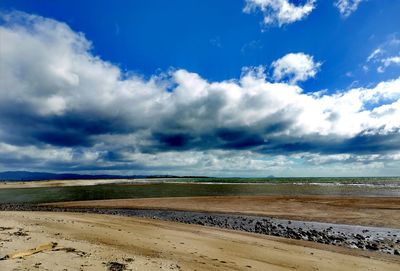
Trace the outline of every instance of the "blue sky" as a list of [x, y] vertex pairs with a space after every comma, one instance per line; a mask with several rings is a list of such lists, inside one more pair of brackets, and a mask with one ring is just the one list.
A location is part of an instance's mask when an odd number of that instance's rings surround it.
[[[73, 30], [84, 33], [87, 39], [92, 41], [94, 54], [114, 63], [127, 70], [149, 76], [172, 67], [186, 69], [197, 73], [210, 80], [223, 80], [229, 78], [239, 78], [243, 66], [266, 65], [288, 53], [295, 52], [302, 52], [313, 55], [316, 59], [324, 63], [318, 77], [302, 84], [308, 89], [342, 89], [347, 87], [354, 81], [359, 81], [363, 85], [389, 79], [399, 73], [399, 69], [390, 69], [384, 74], [363, 72], [362, 67], [367, 57], [381, 44], [390, 39], [391, 35], [400, 35], [399, 1], [383, 0], [364, 1], [352, 15], [344, 19], [331, 1], [318, 1], [315, 10], [304, 20], [281, 27], [265, 26], [261, 25], [262, 15], [259, 11], [252, 14], [243, 13], [244, 0], [198, 1], [175, 0], [171, 1], [118, 1], [112, 4], [107, 1], [81, 1], [78, 5], [77, 1], [5, 1], [0, 4], [3, 10], [18, 10], [43, 16], [67, 23]], [[346, 76], [350, 71], [354, 76]]]
[[[41, 79], [48, 84], [30, 89], [22, 88], [19, 94], [32, 107], [37, 106], [37, 98], [56, 111], [49, 113], [37, 108], [21, 114], [38, 128], [28, 132], [32, 138], [22, 138], [21, 127], [0, 125], [0, 138], [4, 151], [15, 148], [14, 153], [26, 151], [24, 155], [0, 162], [3, 169], [46, 169], [56, 171], [104, 171], [202, 174], [210, 169], [213, 175], [220, 175], [236, 167], [237, 160], [246, 166], [239, 172], [232, 171], [232, 175], [324, 175], [335, 175], [338, 167], [344, 168], [338, 175], [358, 175], [353, 166], [367, 167], [366, 175], [398, 175], [399, 144], [397, 116], [399, 95], [398, 84], [400, 73], [400, 1], [381, 0], [299, 1], [275, 0], [217, 1], [117, 1], [112, 4], [108, 1], [39, 1], [4, 1], [0, 3], [2, 15], [1, 25], [4, 32], [0, 41], [4, 45], [19, 44], [10, 33], [17, 33], [22, 40], [30, 39], [25, 48], [14, 47], [15, 55], [4, 49], [2, 81], [11, 84], [16, 77], [15, 67], [26, 72], [18, 75], [18, 81], [31, 85], [30, 68], [43, 69], [38, 59], [34, 64], [26, 61], [35, 53], [35, 40], [49, 39], [61, 48], [58, 52], [66, 60], [57, 66], [48, 76]], [[164, 111], [165, 120], [157, 115], [153, 105], [145, 108], [147, 125], [136, 120], [138, 112], [131, 112], [130, 105], [120, 105], [123, 113], [110, 116], [103, 112], [110, 107], [84, 108], [69, 95], [70, 91], [88, 91], [87, 95], [115, 93], [114, 101], [119, 99], [121, 83], [133, 93], [132, 103], [146, 104], [156, 100]], [[114, 85], [102, 90], [104, 82], [84, 81], [88, 72], [98, 71], [97, 66], [88, 67], [97, 60], [112, 65], [99, 72], [106, 77], [118, 69]], [[251, 93], [255, 81], [266, 91], [250, 99], [244, 94], [240, 105], [231, 94], [236, 85]], [[26, 153], [28, 146], [43, 155], [60, 152], [75, 159], [48, 158], [49, 163], [40, 164]], [[169, 161], [174, 154], [199, 159], [182, 167]], [[140, 98], [134, 87], [136, 83], [159, 93]], [[392, 117], [377, 117], [377, 111], [387, 110], [382, 105], [392, 106]], [[86, 56], [87, 70], [78, 69], [77, 56]], [[309, 112], [295, 103], [309, 102], [319, 110]], [[16, 113], [4, 110], [2, 120], [12, 123]], [[293, 9], [282, 18], [279, 14], [284, 3], [291, 4]], [[269, 88], [283, 88], [281, 97], [268, 96]], [[190, 92], [199, 87], [199, 95], [177, 97], [181, 90]], [[60, 86], [52, 76], [62, 76], [71, 86]], [[324, 114], [329, 111], [331, 115], [318, 120], [308, 117], [317, 112]], [[312, 7], [296, 18], [295, 7]], [[177, 113], [189, 108], [194, 110], [187, 119]], [[66, 25], [65, 36], [54, 30], [57, 25]], [[115, 147], [112, 135], [125, 142]], [[215, 86], [233, 80], [235, 86]], [[161, 159], [152, 168], [148, 159]], [[341, 101], [335, 100], [335, 92], [345, 96]], [[85, 167], [80, 167], [71, 161], [78, 158]], [[58, 93], [41, 94], [47, 87]], [[27, 54], [23, 62], [14, 56]], [[165, 98], [161, 90], [176, 96]], [[287, 172], [281, 163], [293, 166]], [[224, 112], [236, 105], [237, 111]], [[238, 157], [235, 162], [229, 161], [230, 156]], [[288, 113], [284, 106], [296, 109]], [[203, 127], [203, 132], [197, 131], [196, 126]], [[37, 27], [43, 30], [24, 31]], [[64, 38], [71, 35], [72, 43]], [[80, 79], [76, 85], [71, 78]], [[326, 99], [318, 99], [322, 94], [326, 95]], [[107, 124], [103, 128], [96, 121]], [[80, 32], [85, 42], [78, 39]], [[61, 67], [71, 60], [66, 69]], [[276, 109], [272, 114], [266, 108]], [[49, 52], [44, 59], [53, 57]], [[250, 169], [256, 164], [257, 172]], [[246, 77], [254, 82], [247, 84]]]

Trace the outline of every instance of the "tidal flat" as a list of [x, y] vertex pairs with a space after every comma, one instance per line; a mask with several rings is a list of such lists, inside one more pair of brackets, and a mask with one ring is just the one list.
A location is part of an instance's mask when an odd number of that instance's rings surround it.
[[276, 195], [290, 195], [294, 196], [303, 195], [361, 196], [376, 197], [400, 197], [400, 178], [277, 178], [268, 178], [264, 179], [258, 178], [190, 178], [168, 179], [163, 178], [157, 179], [113, 180], [108, 180], [106, 185], [97, 180], [86, 180], [72, 181], [75, 185], [71, 186], [71, 181], [8, 182], [0, 183], [0, 203], [39, 203], [69, 201], [136, 198], [183, 197], [206, 196], [253, 196]]

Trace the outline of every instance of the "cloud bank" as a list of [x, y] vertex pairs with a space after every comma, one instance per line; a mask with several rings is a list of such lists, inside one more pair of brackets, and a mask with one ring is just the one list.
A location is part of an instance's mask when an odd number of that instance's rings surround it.
[[400, 159], [400, 78], [380, 83], [370, 88], [357, 88], [331, 94], [307, 93], [295, 83], [314, 76], [320, 64], [313, 61], [312, 57], [304, 54], [290, 54], [271, 64], [280, 72], [273, 75], [275, 80], [282, 80], [287, 75], [293, 76], [289, 82], [271, 82], [262, 68], [246, 68], [239, 79], [210, 82], [195, 73], [182, 69], [178, 69], [144, 78], [138, 75], [123, 72], [119, 67], [92, 54], [91, 44], [82, 33], [73, 32], [65, 23], [29, 14], [15, 12], [1, 14], [0, 81], [0, 165], [5, 169], [27, 167], [69, 171], [111, 170], [120, 171], [207, 174], [218, 175], [253, 171], [253, 175], [269, 172], [286, 175], [300, 173], [299, 168], [308, 165], [317, 174], [324, 171], [320, 165], [330, 164], [355, 163], [371, 166], [372, 170], [390, 165], [395, 169]]

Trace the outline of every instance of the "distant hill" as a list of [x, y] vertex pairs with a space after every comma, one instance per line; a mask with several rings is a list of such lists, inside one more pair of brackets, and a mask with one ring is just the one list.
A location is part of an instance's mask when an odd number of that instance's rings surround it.
[[[24, 181], [47, 180], [64, 180], [87, 179], [114, 179], [137, 178], [179, 178], [179, 176], [163, 175], [128, 175], [130, 176], [122, 175], [96, 175], [84, 174], [62, 173], [35, 172], [23, 171], [8, 171], [4, 172], [0, 172], [0, 181]], [[201, 178], [200, 176], [196, 178]]]

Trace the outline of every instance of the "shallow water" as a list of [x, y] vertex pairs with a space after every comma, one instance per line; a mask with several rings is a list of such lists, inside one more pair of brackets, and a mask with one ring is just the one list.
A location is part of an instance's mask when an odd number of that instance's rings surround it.
[[[391, 186], [400, 186], [400, 177], [268, 177], [264, 178], [180, 178], [158, 179], [156, 180], [162, 180], [166, 182], [191, 182], [210, 183], [286, 183], [309, 184], [316, 184], [339, 185], [349, 184], [356, 185], [362, 185]], [[152, 181], [152, 179], [147, 179], [148, 181]]]
[[304, 183], [297, 180], [296, 182], [250, 183], [219, 183], [215, 184], [209, 183], [170, 183], [166, 182], [154, 183], [132, 184], [114, 184], [90, 186], [57, 187], [35, 188], [0, 189], [0, 203], [36, 203], [65, 201], [88, 200], [130, 198], [171, 197], [200, 196], [217, 196], [262, 195], [331, 195], [354, 196], [383, 196], [400, 197], [400, 183], [396, 181], [377, 183], [377, 181], [365, 183], [359, 182], [348, 183], [342, 182]]

